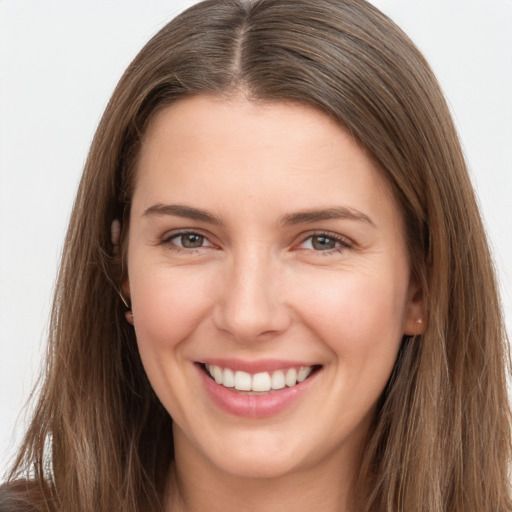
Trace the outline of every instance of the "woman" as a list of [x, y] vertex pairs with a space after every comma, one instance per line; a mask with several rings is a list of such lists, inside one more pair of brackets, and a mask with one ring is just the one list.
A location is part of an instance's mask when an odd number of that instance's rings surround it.
[[505, 336], [488, 248], [457, 137], [444, 99], [426, 62], [402, 32], [376, 9], [361, 1], [263, 1], [259, 2], [209, 1], [190, 8], [155, 36], [130, 65], [113, 95], [93, 141], [71, 219], [54, 306], [47, 375], [33, 420], [0, 502], [2, 510], [233, 510], [450, 511], [511, 511], [508, 469], [510, 458], [510, 413], [507, 400]]

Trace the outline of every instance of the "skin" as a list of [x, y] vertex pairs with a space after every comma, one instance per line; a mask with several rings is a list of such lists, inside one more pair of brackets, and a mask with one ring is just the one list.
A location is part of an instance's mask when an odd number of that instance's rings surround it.
[[[122, 289], [132, 302], [133, 320], [142, 360], [154, 390], [173, 418], [176, 459], [169, 477], [175, 492], [168, 497], [173, 510], [217, 511], [347, 510], [347, 498], [376, 402], [390, 376], [403, 334], [419, 334], [422, 305], [420, 290], [411, 279], [401, 214], [378, 167], [348, 133], [326, 115], [307, 106], [290, 103], [252, 103], [238, 96], [230, 99], [200, 96], [178, 102], [157, 114], [146, 131], [139, 159], [128, 237], [128, 276]], [[239, 417], [218, 407], [206, 391], [197, 363], [207, 358], [232, 358], [243, 361], [270, 360], [304, 361], [321, 367], [297, 401], [279, 413], [265, 418]], [[355, 215], [326, 219], [291, 216], [298, 212], [343, 207]], [[216, 222], [193, 218], [154, 205], [180, 205], [208, 211]], [[193, 230], [194, 248], [183, 247], [182, 230]]]

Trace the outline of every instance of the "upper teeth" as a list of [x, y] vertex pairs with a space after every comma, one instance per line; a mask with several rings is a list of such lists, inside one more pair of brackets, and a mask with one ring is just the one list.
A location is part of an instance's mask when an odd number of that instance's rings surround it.
[[241, 391], [251, 391], [262, 392], [281, 389], [286, 386], [291, 387], [303, 381], [309, 376], [312, 371], [313, 367], [309, 366], [305, 367], [277, 370], [271, 373], [267, 372], [263, 372], [252, 374], [242, 371], [235, 371], [228, 368], [224, 368], [214, 365], [205, 364], [206, 369], [218, 384]]

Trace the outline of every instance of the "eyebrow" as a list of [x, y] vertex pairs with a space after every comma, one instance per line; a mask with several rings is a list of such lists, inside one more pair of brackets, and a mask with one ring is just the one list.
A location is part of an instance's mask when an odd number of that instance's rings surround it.
[[[305, 223], [310, 223], [335, 219], [345, 219], [359, 221], [363, 221], [376, 228], [375, 223], [365, 214], [355, 209], [342, 206], [323, 209], [313, 209], [301, 211], [284, 215], [280, 220], [281, 225], [293, 225]], [[200, 221], [211, 224], [222, 225], [223, 222], [221, 218], [205, 210], [183, 205], [158, 203], [148, 208], [143, 212], [143, 216], [164, 215], [176, 216]]]
[[222, 224], [221, 218], [212, 214], [205, 210], [183, 205], [157, 203], [143, 211], [143, 216], [162, 215], [169, 215], [176, 216], [218, 225]]
[[376, 228], [376, 225], [369, 216], [355, 209], [341, 206], [323, 209], [314, 209], [288, 214], [282, 217], [281, 224], [286, 225], [292, 225], [304, 223], [310, 223], [334, 219], [345, 219], [365, 222]]

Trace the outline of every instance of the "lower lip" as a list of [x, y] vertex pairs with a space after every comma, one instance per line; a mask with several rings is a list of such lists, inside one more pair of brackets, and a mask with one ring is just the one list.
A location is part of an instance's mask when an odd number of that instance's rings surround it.
[[263, 418], [273, 416], [282, 412], [296, 402], [308, 389], [318, 373], [316, 372], [305, 380], [291, 387], [287, 387], [279, 390], [274, 390], [265, 394], [255, 395], [251, 395], [235, 391], [234, 388], [227, 388], [218, 384], [211, 378], [207, 375], [202, 367], [198, 366], [199, 371], [205, 387], [212, 400], [218, 407], [231, 414], [244, 417], [259, 418]]

